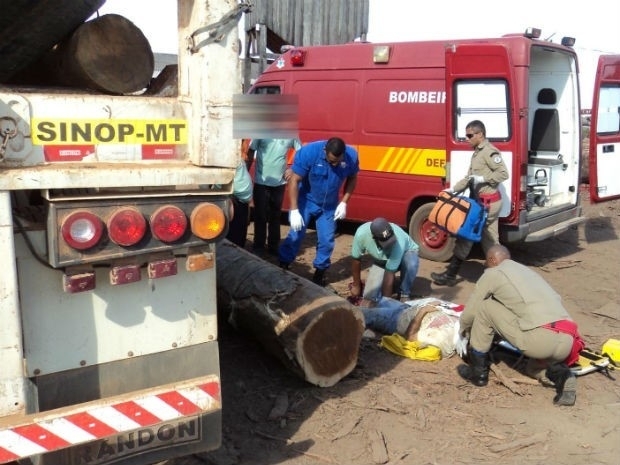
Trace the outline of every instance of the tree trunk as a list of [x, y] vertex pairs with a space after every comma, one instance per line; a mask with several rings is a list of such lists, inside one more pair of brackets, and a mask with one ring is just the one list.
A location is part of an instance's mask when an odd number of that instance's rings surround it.
[[107, 14], [82, 24], [68, 37], [51, 50], [39, 61], [31, 65], [12, 78], [11, 82], [17, 84], [42, 85], [53, 85], [96, 90], [113, 94], [129, 94], [143, 90], [148, 86], [153, 76], [154, 68], [154, 56], [148, 41], [140, 29], [125, 17], [114, 14]]
[[0, 19], [0, 82], [4, 83], [12, 76], [21, 70], [42, 57], [56, 44], [66, 37], [96, 11], [100, 6], [104, 4], [106, 0], [49, 0], [43, 1], [21, 0], [9, 0], [1, 2]]
[[333, 386], [356, 367], [359, 347], [364, 328], [364, 320], [361, 312], [344, 299], [310, 281], [283, 270], [235, 246], [227, 240], [218, 245], [217, 258], [218, 308], [226, 312], [229, 322], [238, 329], [252, 335], [270, 353], [282, 361], [288, 369], [308, 382], [321, 387]]

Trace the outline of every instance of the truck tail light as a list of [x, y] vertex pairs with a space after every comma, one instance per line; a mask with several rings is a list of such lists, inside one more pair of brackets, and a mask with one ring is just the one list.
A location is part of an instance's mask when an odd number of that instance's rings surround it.
[[96, 286], [96, 278], [94, 270], [90, 269], [79, 270], [67, 269], [63, 277], [63, 288], [64, 292], [72, 294], [92, 290], [94, 290]]
[[99, 242], [103, 233], [103, 223], [101, 219], [91, 212], [83, 210], [78, 210], [68, 215], [62, 223], [61, 230], [62, 237], [69, 246], [77, 250], [86, 250], [91, 248]]
[[149, 262], [147, 266], [147, 271], [149, 279], [154, 279], [166, 277], [176, 275], [178, 271], [176, 258], [172, 257], [170, 258], [165, 258]]
[[[113, 268], [110, 280], [115, 284], [124, 284], [139, 279], [139, 270], [127, 265], [138, 265], [143, 268], [147, 254], [170, 252], [177, 249], [199, 248], [201, 254], [203, 250], [212, 251], [208, 243], [223, 240], [230, 217], [226, 209], [230, 201], [229, 196], [220, 195], [212, 197], [202, 196], [177, 196], [166, 198], [162, 204], [162, 197], [128, 199], [125, 203], [119, 203], [119, 199], [86, 199], [51, 201], [47, 218], [49, 263], [55, 268], [107, 262]], [[172, 267], [165, 264], [156, 266], [152, 274], [159, 277], [171, 272]], [[199, 270], [202, 266], [199, 259], [192, 267]], [[129, 259], [140, 256], [144, 258], [140, 259]]]
[[176, 241], [182, 237], [186, 233], [188, 223], [186, 215], [180, 208], [170, 205], [158, 208], [151, 216], [150, 221], [152, 234], [162, 242], [169, 243]]
[[144, 236], [146, 232], [146, 221], [143, 215], [136, 208], [130, 207], [122, 208], [114, 212], [110, 217], [107, 223], [108, 233], [111, 240], [115, 243], [122, 246], [132, 246], [139, 242]]
[[190, 217], [191, 229], [194, 235], [204, 240], [209, 240], [218, 237], [224, 230], [226, 226], [226, 218], [222, 209], [215, 204], [204, 202], [195, 207], [192, 212]]
[[141, 280], [141, 272], [140, 265], [136, 264], [127, 264], [121, 265], [113, 266], [110, 270], [109, 276], [111, 285], [119, 285], [137, 282]]

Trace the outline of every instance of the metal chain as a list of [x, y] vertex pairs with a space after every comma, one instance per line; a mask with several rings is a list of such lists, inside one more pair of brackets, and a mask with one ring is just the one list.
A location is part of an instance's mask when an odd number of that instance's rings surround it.
[[2, 117], [0, 120], [4, 120], [10, 122], [13, 127], [11, 128], [7, 126], [4, 130], [0, 132], [0, 137], [2, 138], [2, 142], [0, 145], [0, 161], [3, 161], [6, 153], [6, 150], [9, 140], [17, 135], [17, 125], [13, 119], [8, 117]]

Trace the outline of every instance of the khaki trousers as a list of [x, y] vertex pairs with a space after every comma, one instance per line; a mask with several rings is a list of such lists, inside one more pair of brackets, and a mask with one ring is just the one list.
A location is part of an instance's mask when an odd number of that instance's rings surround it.
[[526, 356], [533, 359], [544, 360], [550, 364], [563, 362], [569, 354], [573, 343], [573, 338], [570, 334], [559, 333], [540, 327], [528, 330], [520, 330], [517, 316], [511, 311], [495, 300], [486, 299], [476, 311], [470, 335], [470, 343], [473, 349], [480, 352], [488, 352], [491, 347], [494, 337], [497, 334], [522, 352]]

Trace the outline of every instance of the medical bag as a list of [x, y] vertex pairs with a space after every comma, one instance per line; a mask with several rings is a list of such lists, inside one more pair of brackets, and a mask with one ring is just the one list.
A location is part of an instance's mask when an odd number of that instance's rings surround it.
[[427, 219], [432, 222], [444, 230], [458, 237], [475, 242], [480, 242], [482, 233], [487, 217], [487, 211], [475, 200], [468, 197], [446, 191], [441, 191], [437, 197], [437, 201]]

